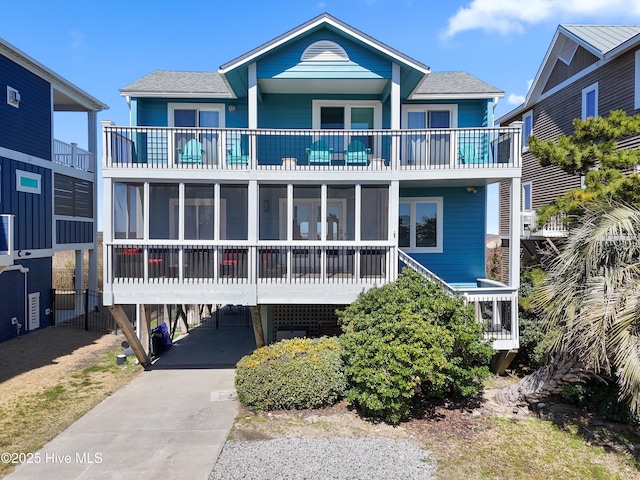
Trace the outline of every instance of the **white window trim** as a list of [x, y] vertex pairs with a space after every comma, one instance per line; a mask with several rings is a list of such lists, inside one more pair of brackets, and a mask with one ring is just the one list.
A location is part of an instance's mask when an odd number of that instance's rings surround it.
[[[533, 197], [533, 186], [532, 181], [527, 181], [529, 182], [523, 182], [522, 185], [522, 211], [525, 212], [529, 212], [533, 211], [532, 203]], [[529, 186], [529, 200], [530, 208], [526, 210], [525, 204], [526, 206], [525, 197], [526, 197], [525, 192], [525, 187]]]
[[188, 110], [190, 109], [200, 111], [219, 111], [219, 116], [220, 124], [218, 128], [225, 128], [225, 105], [217, 103], [185, 103], [171, 102], [167, 104], [168, 112], [168, 127], [174, 127], [174, 111], [184, 109]]
[[581, 119], [586, 121], [587, 117], [587, 96], [591, 91], [595, 92], [594, 99], [595, 104], [594, 105], [594, 116], [598, 116], [598, 82], [590, 85], [582, 89], [582, 93], [581, 98], [582, 98], [581, 113]]
[[[522, 142], [522, 151], [525, 152], [529, 150], [529, 146], [528, 139], [533, 134], [534, 122], [533, 110], [529, 110], [527, 113], [523, 114], [522, 119], [523, 123]], [[525, 130], [526, 122], [526, 118], [531, 118], [531, 130], [528, 134]]]
[[315, 130], [319, 130], [321, 125], [321, 107], [345, 107], [345, 130], [351, 130], [350, 120], [351, 122], [351, 108], [357, 108], [370, 107], [374, 109], [374, 129], [382, 129], [382, 105], [380, 101], [370, 100], [347, 100], [343, 101], [339, 100], [312, 100], [312, 128]]
[[[443, 213], [443, 197], [400, 197], [398, 204], [410, 204], [410, 247], [400, 247], [404, 252], [429, 253], [443, 253], [443, 226], [444, 222]], [[437, 224], [436, 235], [436, 247], [415, 247], [416, 231], [416, 203], [436, 203]], [[396, 214], [396, 223], [399, 216], [399, 210]]]
[[640, 109], [640, 49], [635, 52], [635, 72], [634, 93], [634, 109]]
[[428, 116], [429, 111], [443, 111], [448, 110], [450, 113], [450, 128], [458, 128], [458, 104], [422, 104], [420, 105], [403, 105], [402, 110], [402, 122], [401, 129], [407, 129], [408, 123], [408, 116], [409, 112], [423, 112]]
[[[41, 179], [41, 175], [36, 173], [19, 170], [16, 170], [16, 191], [34, 194], [41, 194], [41, 188], [42, 184]], [[21, 179], [23, 178], [37, 181], [37, 187], [33, 187], [22, 185]]]

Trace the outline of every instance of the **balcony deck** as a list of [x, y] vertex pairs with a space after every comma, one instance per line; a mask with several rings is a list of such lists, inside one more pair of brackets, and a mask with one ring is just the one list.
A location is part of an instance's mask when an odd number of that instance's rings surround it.
[[78, 170], [92, 173], [95, 172], [95, 158], [92, 153], [80, 148], [74, 143], [69, 144], [56, 139], [54, 139], [53, 148], [53, 163], [67, 166]]
[[517, 314], [517, 289], [486, 279], [479, 279], [475, 285], [449, 285], [392, 245], [365, 246], [306, 242], [252, 245], [240, 244], [213, 245], [147, 244], [130, 242], [104, 245], [107, 258], [104, 303], [195, 304], [329, 304], [342, 305], [352, 303], [362, 291], [392, 282], [397, 276], [399, 263], [419, 271], [432, 281], [440, 282], [452, 294], [459, 294], [476, 307], [476, 320], [487, 327], [486, 338], [491, 339], [497, 351], [517, 348]]
[[490, 128], [402, 130], [269, 130], [144, 127], [123, 127], [103, 124], [104, 169], [126, 169], [249, 172], [346, 172], [404, 172], [411, 174], [420, 171], [433, 173], [439, 171], [452, 172], [462, 176], [466, 172], [496, 172], [502, 170], [520, 168], [520, 129], [515, 127]]

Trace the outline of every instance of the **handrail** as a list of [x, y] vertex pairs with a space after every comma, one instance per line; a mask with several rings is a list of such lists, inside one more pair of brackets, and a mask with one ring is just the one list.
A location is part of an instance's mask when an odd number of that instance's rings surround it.
[[456, 289], [447, 283], [442, 279], [415, 260], [403, 251], [398, 248], [398, 257], [399, 261], [403, 263], [418, 273], [422, 275], [430, 281], [442, 284], [447, 292], [453, 295], [457, 294]]

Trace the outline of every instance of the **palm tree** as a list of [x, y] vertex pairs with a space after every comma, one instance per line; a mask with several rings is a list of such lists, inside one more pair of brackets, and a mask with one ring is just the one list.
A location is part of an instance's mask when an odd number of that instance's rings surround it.
[[578, 226], [571, 230], [565, 248], [554, 261], [542, 288], [535, 299], [537, 306], [542, 309], [544, 326], [551, 336], [550, 359], [549, 363], [516, 384], [501, 391], [495, 398], [502, 403], [537, 403], [552, 394], [559, 393], [566, 384], [579, 382], [589, 378], [615, 378], [620, 390], [620, 401], [628, 402], [633, 412], [640, 413], [640, 208], [616, 205], [587, 212]]

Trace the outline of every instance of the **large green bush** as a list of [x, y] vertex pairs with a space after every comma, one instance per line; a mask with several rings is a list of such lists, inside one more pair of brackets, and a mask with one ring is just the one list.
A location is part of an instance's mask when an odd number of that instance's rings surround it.
[[339, 341], [334, 337], [324, 337], [316, 339], [295, 339], [285, 340], [257, 349], [251, 354], [242, 358], [237, 365], [235, 384], [239, 400], [246, 407], [258, 410], [295, 409], [314, 408], [332, 405], [342, 398], [346, 385]]
[[484, 340], [481, 326], [475, 322], [473, 306], [465, 305], [462, 298], [448, 295], [439, 284], [433, 283], [409, 269], [403, 269], [396, 282], [364, 292], [354, 303], [338, 314], [344, 331], [340, 339], [344, 350], [345, 372], [349, 386], [345, 397], [357, 406], [363, 414], [396, 423], [409, 415], [413, 399], [418, 391], [428, 397], [460, 399], [477, 394], [481, 388], [482, 379], [489, 375], [488, 363], [493, 351], [490, 345]]

